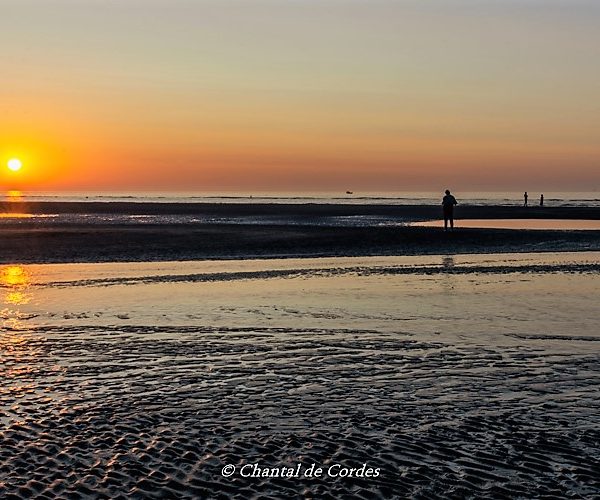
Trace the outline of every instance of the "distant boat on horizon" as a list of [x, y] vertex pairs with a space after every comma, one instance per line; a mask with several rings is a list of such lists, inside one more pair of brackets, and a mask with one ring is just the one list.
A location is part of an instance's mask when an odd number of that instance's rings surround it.
[[350, 195], [354, 193], [351, 191], [345, 191], [347, 192], [345, 193]]

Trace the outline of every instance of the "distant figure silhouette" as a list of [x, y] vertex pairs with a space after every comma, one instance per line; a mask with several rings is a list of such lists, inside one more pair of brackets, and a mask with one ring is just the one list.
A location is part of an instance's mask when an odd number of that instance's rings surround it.
[[524, 207], [527, 207], [528, 205], [528, 193], [526, 192], [524, 192]]
[[540, 205], [541, 207], [544, 206], [544, 196], [545, 195], [541, 194], [540, 199]]
[[458, 204], [454, 196], [450, 194], [450, 190], [446, 190], [442, 202], [444, 221], [444, 230], [448, 230], [448, 221], [452, 230], [454, 226], [453, 212], [454, 206]]

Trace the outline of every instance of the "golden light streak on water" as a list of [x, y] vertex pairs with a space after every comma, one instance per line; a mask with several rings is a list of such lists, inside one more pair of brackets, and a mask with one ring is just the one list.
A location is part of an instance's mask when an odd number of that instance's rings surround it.
[[6, 201], [13, 202], [19, 202], [23, 201], [23, 193], [19, 190], [8, 190], [6, 194]]
[[0, 280], [5, 286], [12, 287], [27, 287], [30, 282], [30, 277], [27, 271], [21, 266], [16, 265], [13, 265], [2, 268]]
[[[21, 306], [29, 303], [33, 297], [30, 291], [31, 278], [30, 274], [24, 267], [17, 265], [11, 265], [5, 267], [0, 270], [0, 284], [4, 288], [8, 289], [5, 293], [3, 299], [4, 304], [11, 306]], [[27, 315], [17, 309], [5, 308], [0, 312], [0, 316], [4, 327], [17, 330], [22, 328], [22, 321]]]

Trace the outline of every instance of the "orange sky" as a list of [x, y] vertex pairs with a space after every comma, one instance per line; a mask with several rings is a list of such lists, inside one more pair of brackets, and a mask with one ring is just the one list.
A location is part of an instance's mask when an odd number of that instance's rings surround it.
[[33, 190], [190, 191], [436, 190], [449, 184], [460, 190], [491, 189], [597, 190], [600, 186], [600, 103], [597, 96], [600, 79], [600, 4], [586, 1], [519, 2], [505, 1], [420, 2], [309, 0], [302, 2], [256, 1], [92, 1], [84, 6], [57, 0], [43, 2], [4, 0], [0, 52], [5, 69], [0, 96], [0, 159], [3, 166], [10, 157], [20, 157], [25, 165], [18, 175], [0, 168], [0, 184], [9, 189]]

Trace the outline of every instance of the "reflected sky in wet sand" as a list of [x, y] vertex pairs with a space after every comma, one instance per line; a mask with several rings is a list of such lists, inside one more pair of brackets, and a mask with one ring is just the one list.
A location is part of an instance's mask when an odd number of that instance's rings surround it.
[[437, 331], [443, 322], [444, 335], [485, 339], [491, 332], [489, 325], [493, 321], [495, 331], [509, 332], [521, 329], [524, 322], [557, 335], [575, 329], [585, 334], [590, 328], [592, 304], [598, 285], [595, 264], [599, 261], [597, 252], [553, 254], [346, 258], [102, 264], [6, 265], [0, 272], [5, 326], [24, 328], [30, 323], [50, 327], [79, 327], [117, 325], [159, 325], [245, 327], [261, 324], [290, 328], [300, 325], [315, 327], [374, 328], [395, 332], [401, 324], [422, 336]]
[[[600, 220], [552, 219], [455, 219], [455, 228], [477, 228], [500, 229], [516, 229], [539, 230], [600, 230]], [[443, 221], [425, 221], [413, 223], [410, 225], [421, 227], [443, 227]]]

